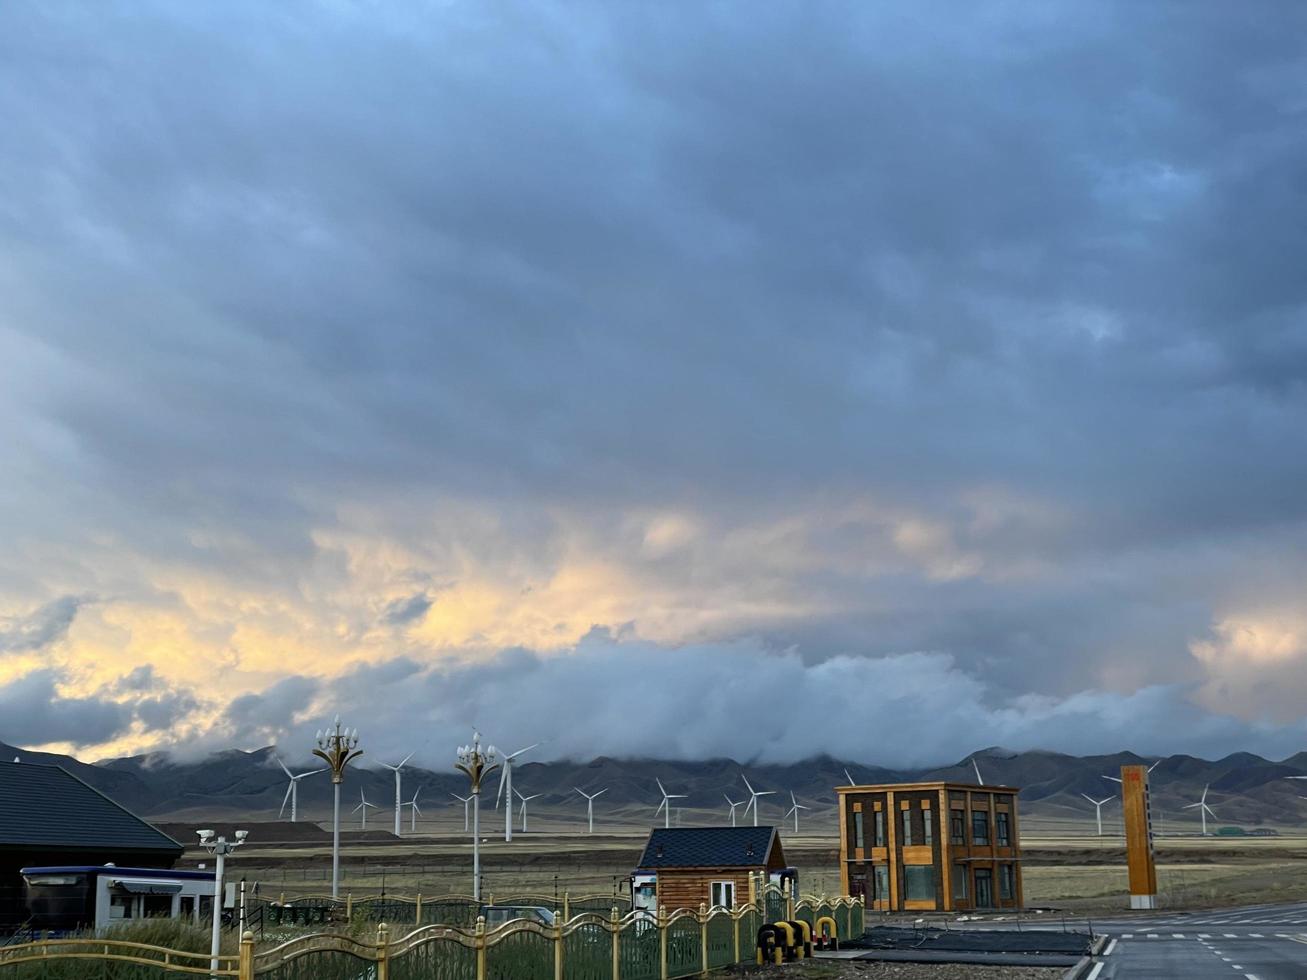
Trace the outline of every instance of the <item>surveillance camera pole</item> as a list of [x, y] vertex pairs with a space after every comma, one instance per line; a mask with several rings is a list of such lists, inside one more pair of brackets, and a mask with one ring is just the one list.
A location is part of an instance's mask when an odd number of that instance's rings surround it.
[[327, 762], [331, 769], [334, 797], [333, 810], [332, 899], [339, 898], [340, 805], [341, 786], [346, 765], [363, 753], [358, 748], [358, 730], [341, 729], [339, 715], [335, 717], [333, 729], [317, 732], [317, 747], [312, 753]]
[[213, 837], [212, 831], [199, 831], [200, 842], [207, 852], [216, 857], [211, 943], [211, 959], [210, 968], [215, 977], [219, 968], [220, 934], [223, 888], [224, 865], [226, 856], [246, 842], [246, 831], [237, 831], [235, 835], [236, 839], [230, 842], [223, 836]]
[[[461, 746], [458, 751], [458, 761], [454, 767], [466, 774], [470, 780], [473, 803], [473, 896], [479, 903], [481, 895], [481, 883], [479, 853], [479, 801], [483, 778], [499, 767], [495, 760], [497, 752], [493, 744], [482, 751], [479, 733], [474, 732], [473, 744]], [[511, 811], [511, 798], [508, 805]]]

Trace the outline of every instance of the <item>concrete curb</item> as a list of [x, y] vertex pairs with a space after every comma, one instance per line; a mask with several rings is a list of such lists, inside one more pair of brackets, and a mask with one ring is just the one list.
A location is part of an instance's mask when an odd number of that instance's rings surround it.
[[1107, 935], [1101, 935], [1094, 940], [1089, 954], [1084, 957], [1075, 965], [1069, 968], [1062, 976], [1062, 980], [1082, 980], [1090, 973], [1095, 962], [1095, 958], [1105, 946], [1108, 940]]

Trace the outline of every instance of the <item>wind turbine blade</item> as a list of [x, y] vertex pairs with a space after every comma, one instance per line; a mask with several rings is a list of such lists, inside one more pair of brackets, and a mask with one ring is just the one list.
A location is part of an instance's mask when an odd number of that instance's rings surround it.
[[604, 788], [595, 793], [591, 799], [595, 799], [604, 794], [607, 790], [607, 788]]
[[656, 778], [656, 784], [657, 784], [661, 794], [665, 797], [667, 796], [666, 790], [661, 783], [660, 779]]
[[1147, 767], [1146, 773], [1150, 773], [1161, 763], [1162, 759], [1158, 759], [1151, 765]]
[[855, 786], [856, 784], [849, 772], [847, 768], [844, 768], [843, 771], [849, 786]]
[[1119, 784], [1123, 781], [1118, 777], [1107, 775], [1103, 775], [1102, 778], [1115, 782]]
[[776, 791], [763, 791], [755, 793], [755, 796], [759, 797], [769, 795], [775, 795]]
[[285, 764], [279, 757], [275, 757], [278, 764], [286, 774], [289, 777], [294, 778], [291, 772]]
[[668, 798], [664, 796], [658, 807], [655, 812], [655, 816], [659, 815], [668, 805]]
[[412, 758], [415, 753], [411, 751], [397, 766], [396, 768], [401, 768]]
[[1086, 794], [1082, 793], [1081, 795], [1090, 802], [1097, 805], [1095, 800], [1094, 800]]
[[293, 779], [288, 785], [279, 814], [279, 818], [283, 815], [294, 788]]
[[507, 771], [507, 766], [512, 764], [510, 758], [506, 764], [506, 768], [500, 770], [498, 782], [498, 786], [496, 796], [495, 808], [498, 809], [500, 805], [505, 784], [505, 774]]
[[985, 785], [984, 782], [983, 777], [980, 772], [976, 759], [972, 756], [971, 761], [976, 774], [979, 785]]
[[536, 743], [518, 750], [507, 757], [509, 760], [514, 759], [526, 752], [538, 747], [541, 743]]
[[756, 795], [753, 789], [746, 776], [742, 772], [741, 777], [744, 783], [751, 794]]

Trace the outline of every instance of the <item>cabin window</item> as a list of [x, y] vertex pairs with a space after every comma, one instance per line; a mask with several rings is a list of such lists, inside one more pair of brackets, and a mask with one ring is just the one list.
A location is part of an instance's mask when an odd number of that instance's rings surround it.
[[735, 882], [731, 881], [713, 881], [710, 886], [711, 906], [734, 909]]
[[998, 846], [1005, 847], [1010, 846], [1010, 815], [1006, 812], [1000, 811], [995, 814], [996, 836]]
[[888, 901], [890, 897], [888, 867], [883, 865], [878, 865], [873, 867], [873, 876], [874, 889], [873, 896], [874, 900]]
[[923, 844], [930, 847], [933, 843], [933, 811], [927, 809], [922, 811], [923, 829]]
[[864, 830], [863, 813], [860, 811], [855, 811], [853, 815], [854, 825], [854, 847], [859, 849], [864, 848]]
[[1013, 899], [1015, 896], [1015, 885], [1014, 866], [1011, 864], [1000, 864], [999, 869], [1000, 897], [1003, 899]]
[[972, 830], [973, 844], [987, 846], [990, 842], [988, 813], [981, 811], [972, 811]]
[[965, 845], [965, 812], [959, 809], [950, 811], [950, 836], [952, 844], [960, 846]]
[[883, 810], [877, 810], [874, 814], [874, 837], [873, 844], [877, 847], [886, 847], [886, 837], [885, 814]]
[[172, 913], [172, 896], [167, 894], [161, 895], [146, 895], [142, 897], [143, 907], [142, 913], [144, 918], [170, 918]]
[[913, 845], [913, 839], [911, 815], [911, 810], [906, 809], [901, 811], [902, 822], [902, 839], [901, 844], [906, 847]]
[[109, 917], [111, 921], [125, 920], [134, 918], [135, 896], [130, 894], [111, 894], [109, 898]]
[[905, 899], [909, 901], [932, 901], [936, 898], [934, 867], [929, 865], [923, 866], [904, 866]]

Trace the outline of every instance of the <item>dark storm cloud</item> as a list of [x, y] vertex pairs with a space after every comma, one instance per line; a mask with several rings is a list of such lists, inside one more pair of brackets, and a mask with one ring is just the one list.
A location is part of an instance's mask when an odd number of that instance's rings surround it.
[[65, 697], [57, 690], [60, 679], [57, 671], [39, 669], [0, 686], [0, 725], [6, 738], [22, 744], [39, 745], [54, 742], [69, 742], [75, 745], [93, 745], [108, 741], [126, 732], [132, 721], [132, 712], [128, 706], [94, 697]]
[[[415, 500], [481, 499], [544, 555], [563, 554], [550, 515], [568, 505], [604, 527], [626, 508], [691, 507], [717, 531], [834, 507], [853, 496], [913, 512], [947, 529], [952, 556], [922, 549], [930, 569], [883, 574], [858, 559], [879, 544], [864, 528], [828, 526], [788, 585], [830, 614], [732, 624], [731, 632], [808, 659], [937, 650], [983, 676], [985, 697], [1082, 690], [1121, 669], [1137, 684], [1195, 680], [1188, 644], [1239, 600], [1298, 601], [1307, 481], [1307, 285], [1298, 268], [1306, 247], [1304, 7], [1268, 3], [1257, 16], [1213, 2], [1020, 6], [822, 5], [422, 7], [231, 4], [93, 9], [9, 4], [0, 14], [0, 118], [5, 118], [0, 224], [0, 406], [12, 427], [0, 537], [83, 546], [106, 530], [145, 554], [275, 589], [295, 580], [343, 504], [373, 505], [402, 529]], [[0, 584], [31, 592], [37, 548], [0, 558]], [[432, 600], [421, 591], [377, 607], [389, 625], [419, 621]], [[697, 591], [700, 570], [665, 561], [651, 571]], [[230, 718], [253, 726], [271, 706], [240, 702]]]
[[82, 605], [88, 600], [84, 597], [66, 595], [48, 603], [26, 615], [14, 617], [0, 617], [0, 653], [32, 652], [43, 649], [66, 635]]

